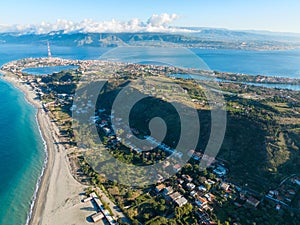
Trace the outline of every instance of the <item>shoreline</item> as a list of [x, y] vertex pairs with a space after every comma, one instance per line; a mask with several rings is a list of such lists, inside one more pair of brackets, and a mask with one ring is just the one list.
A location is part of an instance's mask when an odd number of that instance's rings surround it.
[[36, 184], [36, 189], [32, 197], [29, 210], [27, 213], [26, 224], [24, 225], [34, 225], [51, 224], [64, 225], [68, 222], [74, 222], [74, 224], [88, 224], [86, 219], [88, 216], [85, 211], [80, 211], [82, 205], [81, 201], [83, 197], [84, 190], [87, 186], [80, 183], [71, 174], [69, 162], [67, 155], [68, 151], [60, 142], [57, 126], [51, 121], [51, 119], [43, 109], [42, 105], [40, 100], [36, 98], [36, 94], [29, 85], [21, 83], [19, 79], [13, 74], [2, 71], [0, 71], [3, 75], [1, 79], [11, 84], [16, 88], [23, 93], [27, 102], [37, 109], [36, 116], [37, 123], [42, 140], [43, 138], [46, 153], [43, 168]]
[[29, 225], [33, 215], [34, 215], [36, 202], [39, 197], [39, 193], [41, 184], [43, 182], [44, 176], [48, 167], [49, 156], [48, 147], [45, 139], [44, 138], [39, 122], [38, 117], [38, 110], [35, 116], [39, 131], [41, 137], [43, 141], [44, 149], [46, 156], [44, 160], [43, 167], [40, 175], [36, 184], [36, 188], [33, 196], [30, 208], [29, 213], [27, 213], [27, 217], [25, 225]]
[[29, 86], [24, 85], [20, 84], [18, 80], [14, 77], [6, 74], [2, 71], [1, 72], [2, 74], [1, 79], [13, 85], [17, 89], [23, 93], [26, 101], [34, 107], [37, 111], [35, 116], [41, 137], [44, 143], [44, 149], [46, 153], [46, 157], [44, 160], [43, 168], [39, 176], [36, 186], [35, 192], [32, 198], [31, 207], [30, 205], [30, 210], [27, 214], [26, 225], [33, 225], [34, 218], [39, 214], [42, 215], [41, 209], [43, 208], [42, 200], [46, 199], [47, 190], [47, 186], [49, 186], [49, 175], [53, 168], [55, 154], [57, 150], [53, 144], [53, 138], [45, 131], [47, 130], [45, 117], [49, 119], [47, 115], [43, 111], [41, 103], [37, 100], [34, 99], [35, 95]]

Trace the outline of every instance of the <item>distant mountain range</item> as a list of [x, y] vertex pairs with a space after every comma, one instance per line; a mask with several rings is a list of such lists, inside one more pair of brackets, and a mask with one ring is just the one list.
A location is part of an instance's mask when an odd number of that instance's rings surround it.
[[36, 34], [0, 33], [0, 43], [23, 44], [31, 44], [35, 43], [44, 44], [48, 41], [53, 45], [68, 46], [80, 46], [103, 47], [132, 46], [149, 46], [172, 47], [206, 48], [217, 49], [251, 49], [262, 50], [285, 49], [300, 48], [300, 34], [278, 33], [255, 31], [234, 31], [225, 29], [203, 28], [188, 28], [179, 28], [192, 30], [194, 32], [170, 33], [153, 33], [149, 32], [129, 33], [82, 33], [77, 31], [73, 33], [67, 33], [62, 30], [60, 31], [56, 31], [45, 34]]

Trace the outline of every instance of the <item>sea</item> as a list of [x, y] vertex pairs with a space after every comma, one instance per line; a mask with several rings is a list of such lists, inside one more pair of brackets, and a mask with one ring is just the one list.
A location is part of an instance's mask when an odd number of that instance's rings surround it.
[[[23, 93], [5, 81], [0, 80], [0, 188], [0, 225], [23, 225], [27, 224], [30, 217], [35, 196], [47, 157], [43, 140], [40, 133], [36, 118], [36, 109], [25, 100]], [[217, 50], [207, 49], [191, 49], [191, 52], [203, 60], [207, 68], [218, 71], [242, 73], [256, 75], [278, 76], [294, 78], [300, 78], [300, 50], [270, 51]], [[10, 61], [30, 57], [47, 57], [47, 47], [39, 43], [27, 45], [5, 44], [0, 44], [0, 66]], [[99, 59], [104, 54], [113, 49], [107, 48], [85, 47], [73, 47], [51, 46], [52, 56], [70, 59], [78, 59], [82, 60], [91, 59]], [[187, 66], [189, 65], [189, 58], [184, 58], [180, 55], [173, 54], [171, 60], [181, 62], [184, 60]], [[197, 66], [191, 64], [191, 68]], [[145, 50], [138, 49], [143, 53]], [[144, 55], [143, 60], [148, 58]], [[283, 85], [282, 88], [289, 88]], [[33, 73], [39, 73], [34, 70]]]

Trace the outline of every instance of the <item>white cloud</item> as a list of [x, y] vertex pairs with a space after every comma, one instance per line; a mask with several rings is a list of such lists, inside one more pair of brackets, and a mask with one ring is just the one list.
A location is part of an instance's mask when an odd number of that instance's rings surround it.
[[169, 14], [165, 13], [160, 15], [155, 14], [151, 16], [148, 20], [148, 24], [153, 27], [164, 27], [166, 26], [175, 20], [179, 18], [178, 15], [174, 14]]
[[172, 27], [170, 25], [173, 21], [179, 18], [176, 14], [171, 14], [163, 13], [165, 14], [157, 15], [155, 14], [150, 17], [147, 22], [143, 22], [136, 18], [132, 19], [129, 21], [120, 21], [114, 20], [98, 22], [94, 21], [90, 19], [85, 19], [80, 22], [75, 22], [67, 20], [62, 19], [58, 19], [55, 23], [51, 23], [43, 22], [39, 24], [15, 25], [0, 25], [0, 33], [8, 32], [12, 32], [22, 34], [27, 34], [31, 33], [40, 34], [46, 34], [51, 32], [60, 31], [64, 31], [64, 33], [81, 32], [85, 33], [92, 32], [98, 33], [105, 32], [193, 32], [190, 30]]

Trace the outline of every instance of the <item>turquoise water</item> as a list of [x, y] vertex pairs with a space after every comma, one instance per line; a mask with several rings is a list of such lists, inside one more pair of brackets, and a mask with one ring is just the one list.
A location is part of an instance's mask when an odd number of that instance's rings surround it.
[[[25, 224], [37, 182], [41, 173], [45, 156], [43, 141], [40, 136], [35, 118], [36, 110], [25, 101], [22, 93], [4, 81], [0, 80], [0, 158], [0, 225], [21, 225]], [[214, 50], [192, 49], [211, 69], [229, 72], [235, 72], [255, 74], [277, 75], [291, 77], [298, 77], [300, 74], [300, 50], [288, 51], [260, 52], [249, 51], [219, 50]], [[17, 45], [0, 44], [0, 65], [10, 61], [27, 57], [47, 57], [47, 46]], [[52, 46], [52, 54], [56, 57], [61, 57], [69, 59], [97, 59], [105, 52], [110, 49], [98, 48], [82, 48], [60, 47]], [[186, 59], [181, 56], [172, 55], [173, 60], [178, 60], [179, 63]], [[145, 60], [144, 56], [141, 60]], [[198, 65], [190, 65], [194, 67]], [[155, 60], [158, 61], [159, 57]]]
[[[0, 225], [23, 225], [26, 223], [31, 206], [32, 200], [44, 163], [46, 156], [43, 141], [40, 135], [35, 116], [36, 112], [33, 106], [26, 102], [22, 93], [7, 82], [0, 80], [0, 138], [1, 136], [0, 146]], [[10, 61], [27, 57], [45, 57], [47, 54], [45, 46], [6, 45], [1, 44], [0, 47], [0, 66]], [[106, 49], [91, 49], [87, 48], [83, 49], [73, 48], [56, 47], [52, 49], [61, 57], [73, 59], [74, 58], [84, 59], [91, 58], [98, 58]]]
[[26, 102], [22, 93], [6, 83], [0, 81], [0, 96], [2, 96], [0, 100], [0, 132], [1, 136], [0, 149], [1, 160], [0, 167], [0, 202], [0, 224], [18, 224], [22, 221], [24, 224], [34, 191], [37, 180], [41, 172], [45, 155], [43, 142], [40, 136], [35, 117], [36, 110]]

